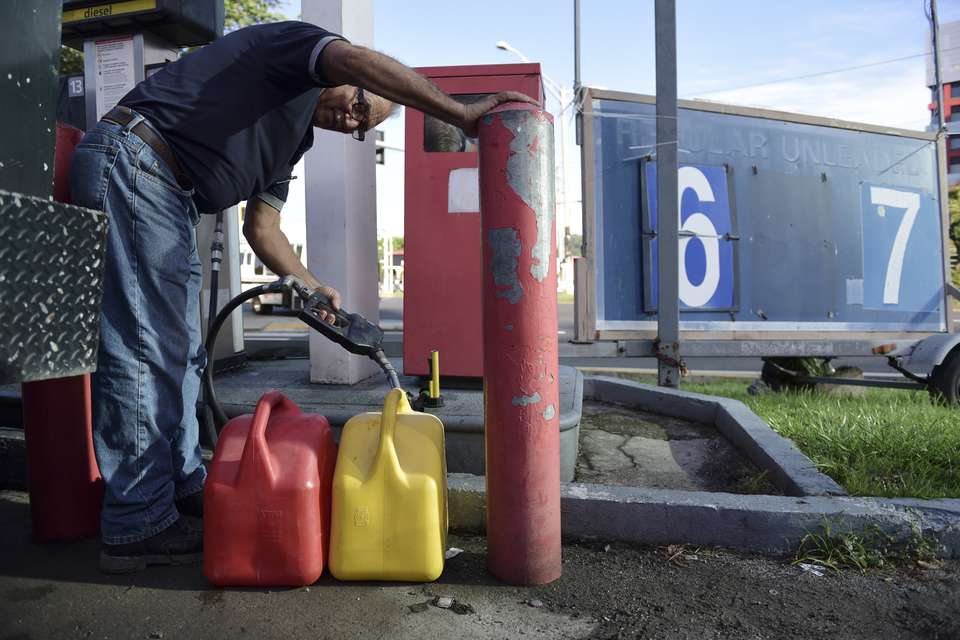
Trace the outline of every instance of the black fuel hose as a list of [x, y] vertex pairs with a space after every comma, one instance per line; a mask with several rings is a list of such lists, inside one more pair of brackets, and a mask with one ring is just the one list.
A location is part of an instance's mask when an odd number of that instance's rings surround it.
[[[258, 296], [282, 290], [282, 280], [249, 289], [231, 300], [218, 313], [209, 330], [205, 346], [207, 353], [213, 354], [219, 330], [234, 310], [248, 300]], [[213, 364], [208, 354], [208, 364], [203, 373], [203, 387], [206, 403], [215, 423], [213, 444], [216, 444], [216, 436], [229, 419], [223, 410], [217, 398], [213, 382]], [[358, 353], [368, 356], [378, 364], [386, 376], [391, 388], [401, 388], [398, 374], [384, 353], [379, 347], [374, 353], [364, 352]]]
[[[205, 349], [208, 354], [212, 355], [218, 334], [222, 326], [234, 310], [248, 300], [267, 293], [276, 292], [269, 284], [255, 287], [248, 290], [239, 295], [226, 304], [217, 315], [208, 333]], [[208, 363], [203, 375], [203, 385], [206, 402], [212, 413], [215, 421], [215, 430], [217, 435], [229, 418], [226, 415], [218, 401], [213, 383], [213, 365], [212, 356], [208, 356]]]
[[[218, 304], [219, 281], [224, 245], [224, 236], [223, 229], [224, 213], [222, 209], [216, 215], [213, 237], [210, 248], [211, 257], [210, 272], [210, 291], [209, 298], [207, 335], [211, 335]], [[205, 439], [211, 448], [215, 448], [218, 438], [218, 432], [210, 405], [201, 394], [200, 400], [201, 404]], [[207, 350], [208, 362], [212, 362], [213, 352]]]

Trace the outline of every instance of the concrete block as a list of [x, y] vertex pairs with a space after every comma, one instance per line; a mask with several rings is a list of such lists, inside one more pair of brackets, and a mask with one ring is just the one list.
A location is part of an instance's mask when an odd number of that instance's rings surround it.
[[[381, 411], [387, 387], [382, 375], [377, 375], [355, 385], [311, 385], [302, 360], [280, 360], [276, 361], [258, 361], [255, 365], [217, 375], [215, 382], [218, 399], [229, 417], [252, 413], [261, 394], [271, 388], [279, 389], [305, 411], [319, 413], [328, 419], [337, 438], [343, 425], [353, 416], [368, 411]], [[442, 391], [446, 404], [440, 408], [427, 410], [442, 419], [445, 428], [448, 469], [453, 472], [481, 475], [484, 471], [484, 430], [482, 389], [444, 387]], [[560, 366], [559, 371], [560, 404], [558, 425], [560, 430], [561, 460], [561, 479], [568, 482], [574, 478], [579, 444], [579, 425], [582, 417], [583, 375], [574, 367]], [[403, 375], [401, 381], [407, 391], [416, 394], [422, 381]]]
[[713, 425], [717, 409], [716, 398], [680, 390], [654, 386], [614, 377], [597, 376], [586, 378], [584, 394], [588, 399], [618, 404], [631, 408]]
[[485, 532], [485, 477], [467, 474], [451, 473], [448, 477], [448, 518], [450, 531], [481, 533]]
[[604, 377], [586, 377], [584, 383], [584, 396], [591, 400], [613, 403], [666, 416], [681, 418], [714, 426], [753, 463], [767, 472], [772, 482], [784, 493], [795, 496], [820, 495], [847, 495], [842, 487], [817, 469], [814, 463], [789, 440], [778, 433], [740, 401], [644, 384], [618, 378]]
[[[941, 544], [944, 557], [960, 557], [960, 499], [928, 500], [815, 496], [803, 497], [743, 495], [689, 491], [640, 489], [632, 487], [563, 483], [561, 489], [562, 529], [565, 539], [573, 541], [621, 541], [652, 545], [683, 544], [713, 546], [764, 554], [792, 554], [805, 534], [819, 531], [827, 521], [835, 531], [862, 531], [875, 526], [898, 539], [907, 539], [918, 531]], [[484, 483], [480, 477], [452, 474], [449, 478], [450, 530], [481, 533], [484, 526]]]
[[813, 462], [796, 447], [793, 442], [777, 433], [763, 420], [740, 401], [727, 399], [718, 399], [718, 410], [715, 425], [718, 430], [750, 459], [754, 464], [767, 471], [772, 482], [787, 495], [798, 496], [829, 495], [846, 495], [846, 491], [832, 479], [818, 470]]

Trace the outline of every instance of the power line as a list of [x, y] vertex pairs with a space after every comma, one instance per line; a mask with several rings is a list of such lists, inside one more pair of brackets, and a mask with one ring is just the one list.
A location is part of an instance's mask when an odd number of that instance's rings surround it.
[[[930, 53], [921, 53], [854, 66], [808, 74], [749, 84], [723, 89], [717, 89], [704, 92], [695, 92], [700, 96], [739, 90], [799, 80], [815, 78], [833, 74], [841, 73], [894, 63], [931, 55]], [[940, 53], [960, 49], [960, 46], [940, 49]]]

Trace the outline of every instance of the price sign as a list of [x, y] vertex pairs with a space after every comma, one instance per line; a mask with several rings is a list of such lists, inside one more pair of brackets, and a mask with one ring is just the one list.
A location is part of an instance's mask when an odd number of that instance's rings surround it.
[[869, 309], [893, 309], [903, 311], [924, 311], [936, 308], [942, 297], [943, 280], [942, 247], [942, 233], [936, 202], [931, 195], [920, 190], [901, 187], [884, 186], [864, 182], [861, 189], [863, 265], [863, 306]]
[[[678, 172], [678, 195], [680, 207], [679, 272], [679, 297], [682, 310], [733, 310], [736, 306], [736, 236], [735, 220], [730, 203], [727, 171], [724, 167], [692, 165], [682, 165]], [[645, 308], [649, 311], [656, 311], [658, 280], [658, 262], [656, 165], [648, 161], [644, 168], [645, 205], [643, 218], [644, 248], [649, 259], [645, 261], [644, 288]]]

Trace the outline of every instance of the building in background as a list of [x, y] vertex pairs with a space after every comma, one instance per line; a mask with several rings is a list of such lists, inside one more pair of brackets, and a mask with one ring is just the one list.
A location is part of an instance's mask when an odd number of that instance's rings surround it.
[[[403, 288], [403, 148], [386, 144], [383, 131], [376, 130], [376, 148], [377, 222], [380, 264], [380, 291], [382, 295], [401, 295]], [[295, 179], [291, 182], [287, 200], [281, 215], [281, 229], [289, 240], [292, 248], [303, 264], [307, 264], [305, 193], [304, 184], [304, 164], [302, 160], [294, 168]], [[241, 233], [239, 252], [242, 289], [246, 290], [258, 285], [274, 281], [278, 277], [256, 257], [245, 238]], [[289, 301], [278, 294], [267, 299], [253, 301], [253, 309], [259, 313], [269, 313], [276, 307], [289, 307]], [[238, 209], [239, 221], [242, 226], [246, 203], [240, 203]]]
[[931, 110], [931, 130], [936, 130], [939, 126], [937, 120], [937, 105], [942, 104], [944, 120], [948, 135], [947, 144], [947, 171], [952, 182], [960, 180], [960, 20], [940, 24], [939, 32], [940, 71], [942, 87], [942, 96], [937, 96], [932, 54], [927, 57], [927, 84], [932, 93]]

